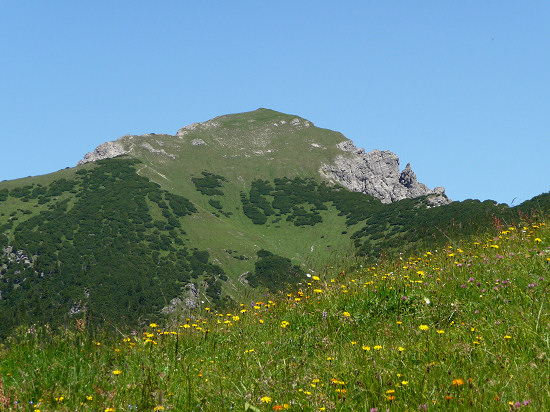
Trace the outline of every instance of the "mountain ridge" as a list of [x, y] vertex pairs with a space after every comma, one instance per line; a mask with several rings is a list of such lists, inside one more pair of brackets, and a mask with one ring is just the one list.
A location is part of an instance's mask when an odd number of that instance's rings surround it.
[[[335, 134], [331, 143], [339, 149], [332, 158], [318, 166], [319, 175], [324, 179], [341, 185], [350, 190], [371, 195], [386, 203], [428, 195], [432, 206], [439, 206], [452, 202], [446, 196], [444, 187], [437, 187], [432, 190], [418, 181], [409, 162], [403, 171], [399, 171], [399, 157], [391, 151], [382, 151], [375, 149], [367, 153], [362, 149], [357, 148], [351, 140], [337, 132], [328, 131]], [[226, 149], [234, 157], [266, 156], [271, 159], [276, 153], [271, 147], [272, 140], [293, 137], [297, 130], [318, 129], [311, 121], [299, 117], [278, 112], [268, 109], [261, 108], [254, 111], [218, 116], [204, 122], [190, 124], [179, 129], [175, 135], [165, 135], [181, 140], [182, 144], [189, 143], [193, 146], [217, 145]], [[133, 140], [143, 138], [154, 139], [155, 134], [126, 135], [114, 141], [106, 142], [100, 145], [92, 152], [87, 153], [77, 165], [126, 154], [132, 155], [135, 148]], [[163, 147], [155, 148], [148, 143], [141, 143], [142, 148], [175, 160], [177, 154], [167, 152]], [[241, 130], [249, 129], [246, 137], [226, 133], [229, 128], [236, 126]], [[327, 150], [326, 146], [312, 140], [308, 149]], [[210, 138], [204, 141], [204, 134]]]

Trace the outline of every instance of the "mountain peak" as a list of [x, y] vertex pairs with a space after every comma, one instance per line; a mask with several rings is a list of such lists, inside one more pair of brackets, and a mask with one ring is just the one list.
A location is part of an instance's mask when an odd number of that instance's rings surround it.
[[253, 171], [254, 178], [278, 176], [323, 178], [353, 191], [359, 191], [376, 197], [386, 204], [403, 199], [429, 195], [432, 205], [441, 205], [451, 202], [444, 194], [444, 189], [431, 190], [419, 181], [409, 164], [400, 173], [398, 156], [390, 151], [374, 150], [368, 153], [356, 147], [353, 142], [338, 132], [315, 127], [313, 123], [301, 117], [264, 108], [259, 108], [252, 111], [219, 116], [203, 122], [189, 124], [179, 129], [175, 136], [150, 134], [138, 136], [129, 135], [99, 146], [92, 152], [85, 155], [78, 165], [125, 154], [150, 162], [153, 169], [157, 170], [158, 162], [170, 164], [175, 176], [190, 168], [193, 162], [201, 169], [193, 170], [199, 174], [207, 164], [215, 163], [219, 173], [232, 173], [239, 179]]

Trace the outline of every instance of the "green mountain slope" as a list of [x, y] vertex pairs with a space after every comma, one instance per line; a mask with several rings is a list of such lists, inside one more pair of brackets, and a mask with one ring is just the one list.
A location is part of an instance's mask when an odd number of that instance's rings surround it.
[[53, 174], [0, 183], [0, 330], [5, 333], [18, 324], [32, 322], [57, 323], [84, 316], [132, 326], [160, 313], [187, 313], [205, 307], [222, 307], [245, 297], [253, 297], [303, 280], [305, 273], [341, 263], [345, 258], [363, 259], [454, 239], [484, 229], [493, 217], [509, 224], [517, 220], [519, 210], [527, 214], [548, 209], [550, 195], [542, 195], [515, 209], [492, 202], [465, 201], [434, 208], [426, 196], [387, 204], [367, 194], [350, 192], [319, 173], [324, 165], [332, 163], [337, 156], [349, 156], [336, 146], [346, 139], [339, 133], [316, 127], [306, 120], [265, 109], [223, 117], [181, 128], [177, 135], [124, 136], [109, 146], [122, 156], [86, 163]]

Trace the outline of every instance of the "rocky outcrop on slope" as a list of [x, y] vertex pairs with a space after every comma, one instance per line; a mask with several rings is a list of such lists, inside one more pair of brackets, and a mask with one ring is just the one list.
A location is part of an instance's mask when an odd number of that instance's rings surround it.
[[452, 201], [446, 197], [444, 188], [438, 187], [432, 190], [418, 181], [409, 163], [401, 173], [399, 169], [399, 159], [397, 155], [389, 151], [374, 150], [367, 153], [362, 149], [358, 149], [351, 141], [347, 140], [338, 144], [339, 148], [347, 154], [338, 155], [333, 165], [323, 165], [321, 173], [350, 190], [369, 194], [380, 199], [384, 204], [404, 199], [428, 195], [430, 204], [434, 206], [438, 206], [450, 203]]
[[111, 158], [128, 153], [124, 148], [121, 143], [115, 141], [111, 141], [102, 144], [97, 147], [93, 152], [88, 152], [84, 157], [84, 158], [77, 163], [77, 166], [87, 163], [92, 162], [99, 160]]

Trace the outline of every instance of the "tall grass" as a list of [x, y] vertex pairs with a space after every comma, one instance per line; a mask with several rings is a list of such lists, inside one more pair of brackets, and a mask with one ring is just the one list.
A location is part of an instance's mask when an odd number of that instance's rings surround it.
[[262, 302], [245, 302], [230, 312], [216, 313], [205, 307], [201, 317], [177, 319], [165, 325], [151, 324], [147, 329], [125, 335], [107, 334], [103, 336], [90, 334], [83, 319], [72, 327], [53, 331], [46, 326], [23, 327], [0, 347], [0, 409], [7, 410], [74, 411], [154, 410], [195, 411], [241, 410], [354, 411], [410, 410], [550, 410], [550, 366], [550, 319], [548, 308], [550, 257], [550, 233], [544, 223], [507, 228], [463, 244], [425, 252], [417, 256], [404, 256], [372, 266], [366, 264], [351, 272], [311, 273], [296, 292], [265, 296]]

